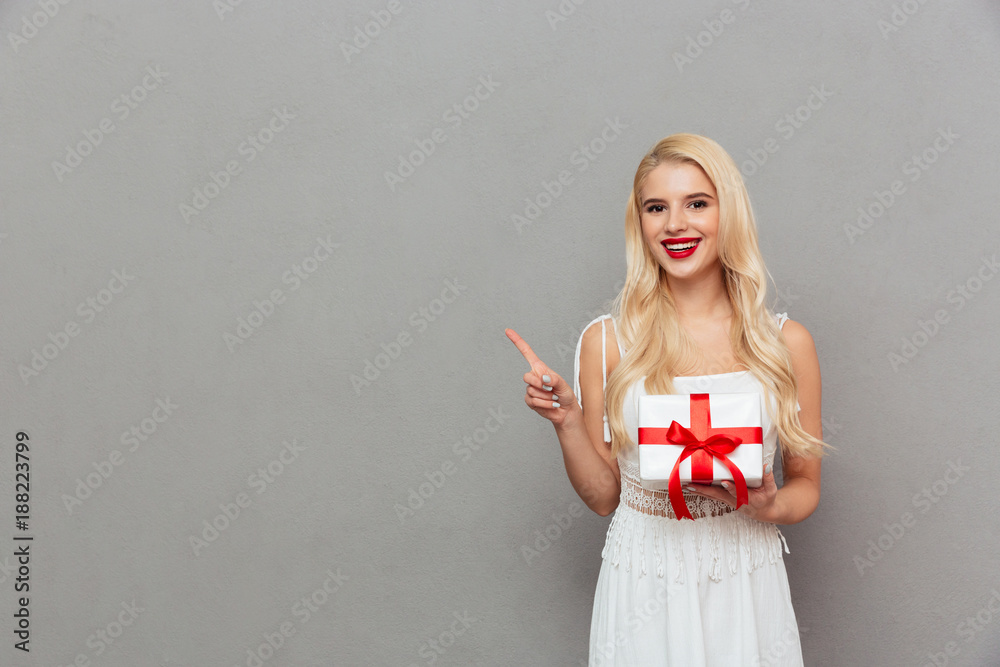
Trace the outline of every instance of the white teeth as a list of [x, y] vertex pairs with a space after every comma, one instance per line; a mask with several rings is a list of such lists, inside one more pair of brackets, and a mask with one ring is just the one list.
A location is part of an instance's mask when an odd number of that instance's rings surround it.
[[675, 244], [673, 245], [669, 244], [665, 244], [666, 248], [671, 251], [680, 251], [692, 248], [700, 241], [696, 241], [683, 244]]

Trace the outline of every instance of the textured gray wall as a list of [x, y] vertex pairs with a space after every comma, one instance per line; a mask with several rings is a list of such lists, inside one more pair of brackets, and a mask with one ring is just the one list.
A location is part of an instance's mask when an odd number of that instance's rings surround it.
[[[3, 157], [0, 161], [0, 344], [3, 356], [0, 587], [4, 665], [271, 665], [584, 665], [600, 552], [609, 520], [585, 510], [567, 479], [552, 427], [523, 406], [523, 360], [502, 332], [510, 325], [567, 378], [580, 327], [605, 309], [624, 275], [623, 208], [641, 153], [663, 136], [683, 130], [713, 136], [744, 166], [779, 310], [808, 326], [816, 341], [824, 375], [826, 437], [840, 449], [824, 466], [824, 500], [810, 520], [785, 530], [792, 552], [786, 559], [808, 665], [1000, 664], [1000, 553], [996, 397], [1000, 230], [997, 222], [999, 13], [995, 2], [707, 3], [442, 2], [378, 1], [344, 7], [322, 2], [72, 2], [12, 0], [0, 5]], [[30, 654], [15, 650], [16, 536], [30, 535]], [[30, 504], [27, 531], [15, 528], [14, 471], [17, 432], [29, 436]]]

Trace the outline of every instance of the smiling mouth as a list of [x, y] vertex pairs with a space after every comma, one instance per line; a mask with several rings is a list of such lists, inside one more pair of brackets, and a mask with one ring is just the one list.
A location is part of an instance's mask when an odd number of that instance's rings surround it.
[[682, 258], [691, 255], [702, 239], [688, 238], [682, 238], [684, 239], [666, 240], [661, 243], [668, 255], [674, 258]]

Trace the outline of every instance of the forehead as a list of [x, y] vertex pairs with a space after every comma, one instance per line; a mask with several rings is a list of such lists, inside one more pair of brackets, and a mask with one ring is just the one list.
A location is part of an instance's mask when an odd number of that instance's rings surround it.
[[661, 163], [649, 172], [641, 189], [641, 199], [659, 198], [682, 197], [689, 193], [698, 192], [704, 192], [714, 196], [716, 193], [714, 185], [700, 166], [689, 163]]

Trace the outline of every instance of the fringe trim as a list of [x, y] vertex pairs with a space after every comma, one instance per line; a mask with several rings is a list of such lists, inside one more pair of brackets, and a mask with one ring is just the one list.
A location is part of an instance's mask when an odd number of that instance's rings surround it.
[[[744, 570], [749, 573], [769, 563], [774, 564], [783, 558], [782, 551], [790, 553], [786, 540], [775, 524], [756, 521], [738, 512], [715, 517], [702, 517], [692, 521], [686, 520], [679, 522], [675, 519], [648, 515], [621, 504], [612, 517], [601, 556], [616, 567], [620, 567], [624, 556], [626, 572], [636, 563], [641, 578], [651, 571], [659, 578], [666, 578], [667, 552], [672, 546], [673, 566], [673, 581], [684, 584], [685, 573], [692, 565], [700, 569], [703, 562], [708, 558], [708, 576], [713, 581], [720, 582], [726, 573], [736, 576], [742, 559]], [[647, 560], [650, 556], [645, 549], [647, 530], [651, 532], [653, 540], [653, 565], [647, 568]], [[695, 563], [685, 563], [683, 545], [694, 542]]]

